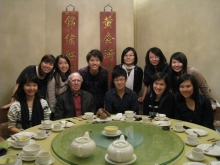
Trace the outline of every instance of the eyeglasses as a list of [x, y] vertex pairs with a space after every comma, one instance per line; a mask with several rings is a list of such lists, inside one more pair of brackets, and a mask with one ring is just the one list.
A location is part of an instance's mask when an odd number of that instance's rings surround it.
[[119, 83], [120, 82], [124, 82], [126, 80], [122, 78], [119, 79], [115, 79], [114, 82]]
[[81, 81], [82, 80], [77, 80], [75, 79], [73, 80], [69, 80], [73, 83], [77, 83], [75, 82], [80, 83]]

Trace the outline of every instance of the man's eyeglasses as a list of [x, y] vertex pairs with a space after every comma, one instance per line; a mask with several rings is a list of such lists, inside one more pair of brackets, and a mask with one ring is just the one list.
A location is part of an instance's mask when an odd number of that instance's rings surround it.
[[80, 80], [69, 80], [73, 83], [77, 83], [75, 82], [79, 83], [82, 81]]

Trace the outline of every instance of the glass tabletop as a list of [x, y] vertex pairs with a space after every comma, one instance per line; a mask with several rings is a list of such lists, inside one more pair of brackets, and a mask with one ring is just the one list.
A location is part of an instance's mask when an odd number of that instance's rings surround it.
[[[77, 125], [66, 130], [58, 134], [52, 141], [51, 146], [54, 155], [67, 164], [73, 164], [96, 165], [101, 164], [99, 165], [110, 164], [105, 160], [105, 156], [107, 152], [108, 145], [119, 138], [119, 136], [113, 137], [106, 137], [102, 132], [105, 126], [112, 125], [117, 126], [122, 133], [128, 139], [126, 139], [134, 148], [134, 153], [138, 159], [132, 164], [136, 165], [140, 165], [153, 164], [157, 163], [163, 165], [171, 163], [178, 159], [184, 150], [184, 144], [181, 138], [173, 132], [167, 131], [162, 130], [162, 127], [149, 124], [144, 124], [140, 122], [125, 122], [113, 121], [111, 122], [94, 124], [86, 123], [88, 124]], [[94, 140], [96, 144], [96, 149], [94, 153], [90, 157], [86, 158], [79, 158], [72, 154], [70, 147], [71, 143], [78, 137], [82, 137], [85, 132], [89, 132], [90, 138]]]

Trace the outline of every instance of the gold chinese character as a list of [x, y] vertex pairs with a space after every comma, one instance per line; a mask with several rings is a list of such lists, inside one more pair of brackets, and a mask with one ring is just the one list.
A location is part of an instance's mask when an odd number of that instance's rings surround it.
[[64, 23], [68, 26], [66, 27], [71, 27], [71, 30], [74, 25], [75, 27], [75, 21], [74, 23], [75, 17], [73, 16], [68, 16], [65, 21]]
[[110, 58], [112, 62], [113, 60], [113, 56], [114, 52], [113, 49], [106, 48], [104, 51], [104, 60], [106, 58]]
[[74, 34], [70, 33], [72, 34], [67, 34], [65, 38], [66, 42], [66, 44], [75, 45], [74, 41], [75, 37]]
[[109, 17], [105, 17], [104, 20], [103, 25], [104, 23], [104, 28], [110, 27], [111, 28], [113, 27], [111, 26], [113, 21], [112, 17], [110, 15]]
[[72, 59], [76, 58], [76, 56], [75, 51], [70, 52], [69, 49], [66, 55], [70, 60], [74, 60]]
[[113, 39], [116, 39], [109, 34], [111, 33], [107, 33], [104, 39], [105, 39], [105, 43], [111, 43]]

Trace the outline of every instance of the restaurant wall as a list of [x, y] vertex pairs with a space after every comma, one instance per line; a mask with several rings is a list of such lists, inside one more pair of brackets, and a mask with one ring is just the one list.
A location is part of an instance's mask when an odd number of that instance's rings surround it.
[[[116, 21], [117, 51], [117, 63], [119, 63], [121, 53], [126, 46], [134, 46], [134, 11], [133, 0], [64, 0], [27, 0], [1, 0], [0, 3], [0, 50], [0, 59], [1, 63], [0, 68], [0, 107], [6, 104], [10, 101], [12, 91], [14, 87], [17, 77], [24, 68], [29, 65], [38, 65], [42, 56], [49, 53], [56, 56], [61, 54], [61, 14], [69, 4], [72, 4], [79, 13], [79, 68], [87, 66], [86, 57], [87, 53], [92, 49], [100, 49], [100, 32], [99, 25], [100, 11], [103, 11], [105, 6], [109, 4], [113, 7], [113, 11], [116, 11], [116, 15], [117, 23]], [[111, 10], [106, 7], [107, 12]]]
[[215, 98], [220, 102], [220, 90], [219, 86], [220, 82], [220, 45], [219, 47], [220, 39], [220, 33], [219, 29], [220, 25], [220, 0], [154, 0], [134, 0], [135, 12], [135, 47], [138, 53], [139, 59], [138, 65], [143, 68], [145, 64], [144, 58], [145, 58], [146, 51], [152, 47], [159, 47], [163, 52], [169, 63], [170, 56], [174, 53], [179, 51], [184, 53], [188, 59], [188, 65], [198, 68], [207, 81], [210, 88]]

